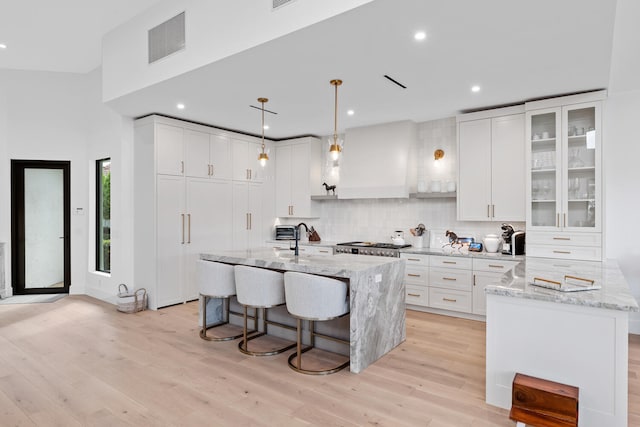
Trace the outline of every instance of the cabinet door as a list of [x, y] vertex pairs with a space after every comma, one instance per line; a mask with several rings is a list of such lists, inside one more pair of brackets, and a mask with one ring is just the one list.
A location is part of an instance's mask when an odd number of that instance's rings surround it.
[[161, 124], [156, 124], [156, 171], [158, 174], [182, 176], [184, 173], [183, 148], [183, 129], [179, 127]]
[[156, 286], [157, 294], [156, 298], [157, 306], [161, 307], [183, 302], [181, 289], [183, 281], [183, 254], [186, 241], [186, 223], [184, 191], [184, 179], [180, 177], [163, 176], [159, 175], [157, 179], [157, 228], [156, 233], [157, 239]]
[[186, 226], [185, 283], [183, 287], [183, 297], [185, 301], [197, 299], [198, 295], [197, 284], [195, 278], [195, 265], [200, 253], [210, 250], [223, 250], [228, 249], [232, 236], [229, 226], [232, 222], [232, 185], [230, 181], [222, 181], [206, 179], [188, 178], [186, 185], [186, 201], [187, 211]]
[[527, 229], [554, 230], [560, 226], [562, 183], [561, 175], [562, 156], [562, 144], [559, 108], [553, 108], [526, 112], [526, 124], [527, 164], [530, 172], [527, 176]]
[[563, 191], [562, 228], [573, 231], [600, 231], [601, 227], [600, 177], [601, 139], [600, 125], [601, 121], [600, 103], [586, 103], [563, 107], [563, 135], [566, 142], [563, 146]]
[[486, 315], [486, 302], [485, 287], [489, 285], [499, 283], [504, 273], [478, 272], [474, 272], [473, 283], [473, 291], [472, 314]]
[[248, 202], [249, 198], [249, 188], [247, 183], [239, 182], [233, 182], [232, 209], [232, 246], [234, 250], [245, 250], [248, 246], [247, 237], [248, 239], [249, 221], [250, 223]]
[[276, 154], [275, 186], [276, 212], [276, 217], [287, 217], [292, 216], [291, 187], [292, 189], [292, 172], [291, 168], [292, 158], [292, 146], [288, 145], [286, 146], [276, 146], [275, 150]]
[[485, 221], [490, 219], [491, 197], [491, 119], [485, 119], [459, 123], [458, 167], [459, 171], [459, 182], [457, 199], [458, 209], [458, 220], [477, 221]]
[[249, 215], [249, 223], [247, 235], [247, 248], [254, 248], [264, 246], [264, 239], [262, 235], [263, 189], [263, 184], [259, 183], [249, 183], [247, 190], [248, 197], [247, 208]]
[[248, 143], [247, 154], [248, 155], [247, 162], [247, 166], [249, 170], [249, 177], [250, 181], [257, 182], [262, 182], [264, 178], [263, 174], [265, 169], [261, 166], [258, 160], [258, 156], [261, 151], [261, 143], [250, 142]]
[[493, 221], [525, 221], [526, 203], [526, 188], [525, 141], [525, 118], [523, 114], [492, 118], [491, 131], [492, 136], [491, 147], [492, 182], [491, 189], [491, 216]]
[[222, 179], [232, 179], [232, 157], [229, 138], [217, 135], [210, 135], [210, 152], [209, 159], [211, 166], [211, 177]]
[[311, 204], [309, 183], [310, 147], [308, 143], [306, 144], [297, 144], [292, 146], [291, 165], [291, 202], [293, 215], [297, 217], [307, 217], [311, 216], [310, 208]]
[[190, 130], [184, 130], [185, 156], [185, 175], [191, 177], [199, 177], [206, 178], [210, 176], [210, 165], [209, 161], [210, 151], [210, 137], [208, 133], [199, 132]]
[[233, 167], [233, 180], [240, 181], [249, 181], [249, 170], [247, 162], [249, 145], [247, 141], [232, 139], [231, 142], [232, 147]]

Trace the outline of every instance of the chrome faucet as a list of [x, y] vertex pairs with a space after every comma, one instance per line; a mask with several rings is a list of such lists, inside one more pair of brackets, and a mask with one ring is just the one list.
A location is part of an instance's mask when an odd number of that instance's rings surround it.
[[306, 231], [309, 232], [309, 228], [307, 226], [303, 221], [296, 226], [294, 228], [294, 234], [295, 244], [294, 253], [295, 257], [299, 257], [299, 244], [298, 244], [300, 237], [300, 231], [299, 226], [303, 225]]

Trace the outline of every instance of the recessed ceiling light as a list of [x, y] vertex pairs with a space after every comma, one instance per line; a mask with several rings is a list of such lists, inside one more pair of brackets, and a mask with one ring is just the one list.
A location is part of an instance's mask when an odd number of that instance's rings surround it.
[[185, 109], [185, 105], [182, 103], [178, 103], [176, 106], [177, 109], [181, 110]]
[[471, 87], [471, 91], [475, 93], [480, 91], [480, 86], [476, 85], [475, 85]]
[[2, 43], [0, 43], [0, 49], [6, 49], [7, 47], [7, 45]]
[[264, 130], [268, 130], [269, 128], [269, 126], [268, 125], [264, 125], [263, 128]]
[[414, 34], [414, 36], [415, 40], [419, 40], [420, 41], [426, 39], [426, 33], [423, 31], [419, 31]]
[[350, 117], [351, 116], [355, 114], [354, 110], [348, 110], [347, 113]]

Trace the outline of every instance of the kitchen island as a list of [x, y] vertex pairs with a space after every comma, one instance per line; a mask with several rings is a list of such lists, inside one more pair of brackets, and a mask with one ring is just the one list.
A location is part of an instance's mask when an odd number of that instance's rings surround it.
[[397, 258], [343, 254], [334, 256], [304, 256], [294, 257], [290, 251], [285, 252], [264, 248], [244, 251], [214, 251], [201, 254], [200, 259], [236, 265], [244, 265], [280, 271], [292, 271], [349, 280], [350, 312], [349, 326], [350, 356], [350, 372], [358, 373], [404, 341], [406, 337], [405, 320], [405, 293], [403, 280], [405, 261]]
[[[529, 257], [504, 276], [501, 282], [487, 287], [486, 388], [486, 403], [505, 408], [511, 408], [512, 381], [516, 372], [578, 387], [580, 403], [579, 426], [627, 426], [628, 384], [628, 313], [639, 309], [623, 276], [615, 262], [597, 262], [554, 260]], [[535, 277], [563, 283], [565, 274], [591, 280], [602, 289], [576, 292], [562, 292], [531, 285]]]

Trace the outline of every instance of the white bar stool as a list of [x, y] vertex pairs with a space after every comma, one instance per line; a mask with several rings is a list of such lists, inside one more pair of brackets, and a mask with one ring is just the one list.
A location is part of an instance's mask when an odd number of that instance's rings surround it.
[[[276, 355], [295, 347], [295, 343], [270, 351], [249, 351], [247, 342], [267, 334], [267, 327], [270, 323], [293, 331], [293, 327], [267, 319], [267, 309], [285, 304], [283, 273], [265, 269], [240, 265], [234, 266], [237, 295], [238, 302], [244, 306], [244, 319], [243, 338], [237, 346], [242, 353], [254, 356], [265, 356]], [[262, 309], [263, 325], [263, 331], [247, 337], [248, 333], [253, 332], [247, 330], [247, 307], [253, 307], [256, 311], [254, 318], [254, 330], [258, 331], [258, 309]]]
[[[315, 342], [315, 336], [349, 345], [349, 341], [344, 340], [322, 334], [316, 333], [314, 326], [315, 321], [325, 321], [341, 317], [349, 313], [349, 307], [348, 288], [345, 282], [335, 279], [316, 275], [294, 272], [285, 272], [284, 276], [286, 301], [287, 309], [291, 315], [297, 318], [297, 351], [289, 356], [288, 361], [289, 366], [297, 372], [314, 375], [321, 375], [335, 373], [349, 366], [349, 360], [342, 364], [332, 368], [323, 370], [311, 370], [302, 368], [302, 354], [314, 348]], [[310, 340], [310, 345], [302, 350], [302, 332], [301, 323], [303, 319], [309, 320]], [[296, 358], [296, 365], [292, 362]]]
[[[234, 274], [234, 269], [232, 265], [209, 261], [201, 260], [196, 260], [196, 280], [200, 296], [203, 297], [202, 316], [202, 325], [199, 334], [202, 339], [210, 341], [225, 341], [240, 338], [243, 334], [221, 337], [213, 337], [207, 335], [207, 330], [228, 324], [230, 314], [241, 315], [243, 314], [230, 310], [229, 305], [230, 297], [236, 295], [236, 290]], [[221, 321], [211, 325], [207, 325], [207, 301], [212, 298], [218, 298], [223, 300], [223, 309]]]

